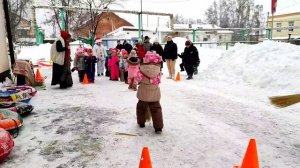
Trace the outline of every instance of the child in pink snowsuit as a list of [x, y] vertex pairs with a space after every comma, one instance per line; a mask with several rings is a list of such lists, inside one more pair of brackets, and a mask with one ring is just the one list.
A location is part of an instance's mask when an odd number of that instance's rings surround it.
[[108, 66], [110, 70], [110, 76], [111, 74], [110, 80], [117, 81], [118, 81], [119, 75], [119, 59], [117, 53], [117, 49], [111, 49], [111, 57], [108, 62]]
[[127, 60], [128, 79], [128, 83], [129, 85], [128, 89], [133, 89], [135, 92], [137, 89], [138, 82], [136, 78], [136, 77], [139, 70], [140, 64], [139, 58], [138, 58], [135, 50], [132, 50], [130, 53], [129, 58]]

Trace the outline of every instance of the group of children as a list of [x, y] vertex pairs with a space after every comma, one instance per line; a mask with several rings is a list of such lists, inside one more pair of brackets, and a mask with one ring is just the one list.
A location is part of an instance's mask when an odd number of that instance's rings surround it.
[[[119, 81], [119, 79], [129, 85], [128, 89], [132, 89], [136, 92], [138, 83], [136, 77], [140, 67], [140, 61], [135, 50], [133, 50], [128, 54], [126, 50], [124, 49], [119, 50], [115, 48], [109, 50], [108, 59], [106, 65], [108, 73], [106, 73], [112, 81]], [[95, 79], [95, 75], [96, 65], [100, 60], [93, 54], [92, 49], [81, 47], [79, 47], [76, 52], [73, 67], [74, 65], [73, 71], [78, 71], [79, 81], [83, 82], [84, 76], [86, 73], [90, 83], [94, 83]]]

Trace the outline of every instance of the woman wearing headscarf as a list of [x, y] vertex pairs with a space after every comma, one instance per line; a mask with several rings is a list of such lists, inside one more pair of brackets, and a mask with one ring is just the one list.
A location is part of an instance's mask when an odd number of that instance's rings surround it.
[[51, 85], [55, 85], [59, 84], [60, 88], [64, 88], [71, 87], [73, 84], [70, 67], [71, 63], [71, 59], [70, 54], [71, 54], [70, 49], [70, 37], [71, 37], [69, 33], [65, 31], [61, 31], [61, 37], [58, 38], [53, 44], [51, 48], [51, 59], [53, 62], [53, 72]]

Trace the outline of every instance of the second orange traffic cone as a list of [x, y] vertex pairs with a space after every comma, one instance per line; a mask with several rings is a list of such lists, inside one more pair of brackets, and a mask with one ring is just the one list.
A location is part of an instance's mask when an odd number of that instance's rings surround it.
[[35, 79], [37, 81], [43, 81], [43, 78], [38, 68], [36, 72]]
[[85, 72], [84, 78], [82, 84], [89, 84], [89, 81], [86, 73]]
[[244, 157], [241, 168], [259, 168], [258, 154], [257, 153], [256, 143], [255, 139], [250, 139], [249, 146], [248, 144], [247, 150]]
[[144, 147], [142, 151], [142, 154], [140, 160], [139, 168], [152, 168], [152, 164], [151, 161], [148, 147]]
[[176, 81], [180, 81], [180, 72], [178, 72], [176, 77]]

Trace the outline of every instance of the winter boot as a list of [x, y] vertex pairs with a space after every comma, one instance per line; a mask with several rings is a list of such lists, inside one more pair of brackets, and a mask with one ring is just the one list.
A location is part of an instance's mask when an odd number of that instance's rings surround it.
[[172, 78], [170, 79], [176, 80], [176, 78], [175, 74], [172, 74]]
[[134, 91], [137, 91], [137, 85], [133, 84], [132, 87]]
[[130, 83], [128, 87], [128, 89], [132, 89], [132, 83]]
[[171, 74], [167, 77], [165, 78], [169, 79], [172, 79], [172, 75]]
[[139, 124], [140, 128], [144, 128], [145, 126], [145, 124]]
[[162, 133], [162, 129], [160, 128], [155, 128], [155, 133], [159, 134]]
[[185, 79], [189, 80], [193, 79], [192, 75], [190, 75]]

